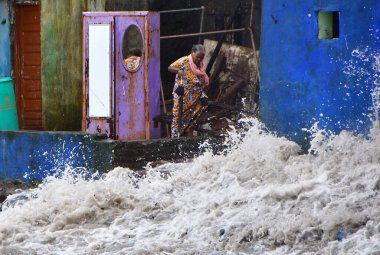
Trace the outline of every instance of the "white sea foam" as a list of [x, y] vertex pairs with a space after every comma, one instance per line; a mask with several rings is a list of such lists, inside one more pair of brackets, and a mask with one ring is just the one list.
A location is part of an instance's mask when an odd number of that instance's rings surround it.
[[[332, 254], [380, 254], [380, 138], [379, 53], [371, 49], [360, 47], [352, 51], [352, 58], [343, 70], [346, 75], [357, 78], [357, 83], [342, 86], [346, 87], [363, 85], [372, 87], [372, 115], [368, 117], [374, 122], [369, 136], [357, 135], [344, 131], [339, 134], [319, 129], [317, 124], [310, 129], [312, 139], [309, 153], [301, 154], [299, 145], [267, 132], [258, 120], [246, 119], [241, 122], [243, 132], [234, 131], [224, 144], [229, 148], [218, 156], [208, 152], [190, 162], [176, 164], [172, 163], [148, 169], [146, 178], [137, 179], [129, 169], [117, 168], [102, 177], [95, 175], [92, 181], [82, 177], [89, 176], [80, 168], [81, 174], [77, 175], [77, 169], [68, 168], [59, 176], [47, 178], [39, 188], [9, 197], [0, 214], [0, 254], [42, 254], [46, 255], [73, 254], [110, 254], [115, 255], [134, 254]], [[372, 70], [376, 75], [368, 75], [368, 69], [358, 68], [357, 61], [372, 63]], [[373, 35], [379, 31], [370, 30]]]
[[[0, 214], [0, 254], [377, 254], [380, 250], [380, 130], [376, 124], [369, 137], [355, 136], [347, 132], [334, 136], [317, 130], [312, 153], [299, 155], [299, 145], [266, 132], [260, 123], [254, 120], [245, 120], [245, 132], [232, 134], [226, 143], [232, 148], [221, 155], [205, 154], [188, 163], [168, 164], [148, 170], [146, 178], [136, 179], [129, 169], [117, 168], [97, 180], [85, 180], [67, 170], [60, 178], [49, 177], [39, 188], [33, 191], [33, 198], [19, 205], [7, 208]], [[342, 241], [338, 241], [336, 235], [340, 230], [344, 235]]]

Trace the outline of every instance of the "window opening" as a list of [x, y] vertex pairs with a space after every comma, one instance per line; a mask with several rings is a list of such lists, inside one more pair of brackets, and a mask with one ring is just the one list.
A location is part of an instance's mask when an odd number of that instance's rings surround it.
[[123, 54], [124, 63], [127, 70], [131, 72], [137, 71], [138, 67], [139, 68], [142, 61], [143, 41], [143, 39], [141, 33], [139, 29], [136, 25], [130, 25], [126, 30], [123, 36], [122, 52]]
[[334, 39], [339, 38], [339, 12], [337, 11], [322, 11], [318, 12], [318, 38], [321, 39]]

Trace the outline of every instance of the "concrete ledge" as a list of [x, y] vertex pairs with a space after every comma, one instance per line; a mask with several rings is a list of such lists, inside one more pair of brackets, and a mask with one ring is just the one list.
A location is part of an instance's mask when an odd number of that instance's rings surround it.
[[[84, 168], [92, 172], [106, 172], [116, 167], [127, 167], [133, 170], [142, 170], [147, 163], [161, 160], [168, 161], [179, 161], [191, 158], [198, 155], [205, 150], [200, 145], [207, 139], [200, 137], [195, 138], [167, 139], [161, 139], [145, 141], [125, 141], [103, 140], [104, 137], [80, 132], [51, 132], [17, 131], [0, 131], [0, 179], [7, 180], [14, 180], [18, 179], [26, 182], [41, 181], [47, 176], [52, 175], [67, 167], [76, 168]], [[222, 139], [209, 139], [209, 142], [215, 151], [219, 151]]]
[[208, 139], [215, 152], [220, 148], [221, 140], [222, 139], [197, 137], [195, 138], [165, 139], [160, 139], [145, 141], [129, 141], [125, 142], [121, 141], [116, 141], [112, 142], [112, 166], [115, 167], [119, 166], [123, 167], [127, 167], [134, 170], [141, 170], [147, 163], [161, 160], [168, 161], [179, 161], [192, 158], [200, 154], [206, 150], [200, 146], [200, 145]]
[[19, 179], [23, 181], [35, 181], [41, 180], [47, 176], [53, 174], [67, 166], [74, 167], [83, 167], [92, 171], [103, 169], [110, 169], [111, 157], [111, 152], [108, 147], [103, 147], [95, 141], [95, 136], [79, 132], [39, 132], [17, 131], [0, 131], [0, 179], [9, 180]]

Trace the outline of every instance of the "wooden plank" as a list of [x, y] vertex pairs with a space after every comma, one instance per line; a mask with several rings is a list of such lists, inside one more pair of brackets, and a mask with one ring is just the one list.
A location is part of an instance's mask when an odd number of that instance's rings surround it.
[[41, 111], [42, 113], [42, 100], [24, 100], [24, 112], [30, 112]]
[[38, 32], [27, 32], [23, 31], [21, 37], [22, 37], [21, 39], [23, 44], [40, 44], [41, 40], [40, 37], [40, 33]]
[[23, 91], [26, 92], [41, 91], [41, 80], [23, 80], [22, 82], [22, 86], [21, 86]]
[[246, 85], [245, 81], [241, 78], [237, 78], [237, 79], [234, 84], [227, 88], [225, 92], [218, 98], [217, 102], [224, 102], [229, 99], [231, 98], [234, 93], [238, 93], [236, 92], [245, 85]]
[[42, 120], [35, 120], [29, 119], [25, 119], [24, 121], [24, 125], [23, 129], [30, 130], [42, 130]]
[[22, 78], [28, 80], [35, 80], [40, 79], [41, 75], [41, 70], [40, 66], [24, 66], [24, 68]]
[[40, 24], [40, 18], [36, 12], [35, 10], [28, 10], [24, 9], [22, 13], [22, 25], [27, 26], [29, 26], [31, 24]]
[[40, 55], [41, 51], [41, 44], [39, 43], [30, 43], [26, 44], [23, 44], [23, 49], [25, 52], [32, 53], [39, 53]]
[[41, 27], [40, 29], [40, 24], [39, 22], [37, 23], [28, 23], [26, 27], [22, 30], [25, 32], [38, 32], [39, 34]]
[[24, 97], [24, 100], [30, 100], [30, 99], [34, 100], [39, 99], [40, 101], [41, 97], [41, 91], [36, 91], [32, 92], [25, 92], [23, 93]]
[[26, 66], [41, 66], [41, 60], [40, 53], [30, 53], [25, 51], [23, 58], [25, 67]]
[[210, 77], [210, 85], [209, 83], [207, 94], [211, 100], [215, 100], [220, 90], [218, 85], [217, 82], [215, 82], [216, 79], [219, 75], [221, 71], [224, 66], [226, 61], [226, 57], [224, 56], [219, 56], [221, 57], [217, 58], [213, 72]]
[[36, 120], [42, 120], [42, 112], [37, 111], [39, 112], [28, 111], [26, 116], [25, 119]]

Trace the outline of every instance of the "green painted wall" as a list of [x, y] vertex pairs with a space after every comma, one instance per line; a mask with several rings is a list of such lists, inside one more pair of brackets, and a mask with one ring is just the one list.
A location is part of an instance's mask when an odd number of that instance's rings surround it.
[[82, 13], [85, 9], [85, 2], [76, 0], [43, 0], [41, 3], [41, 37], [42, 59], [42, 85], [43, 107], [44, 125], [46, 130], [81, 130], [82, 84]]

